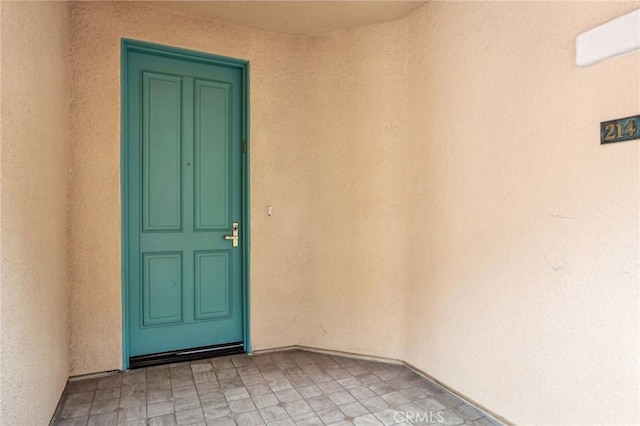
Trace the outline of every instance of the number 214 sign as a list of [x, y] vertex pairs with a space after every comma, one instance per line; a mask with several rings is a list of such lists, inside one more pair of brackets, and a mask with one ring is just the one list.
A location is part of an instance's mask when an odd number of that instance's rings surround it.
[[601, 122], [600, 132], [601, 136], [601, 144], [605, 144], [610, 143], [630, 140], [635, 139], [640, 139], [640, 115], [639, 115], [603, 122]]

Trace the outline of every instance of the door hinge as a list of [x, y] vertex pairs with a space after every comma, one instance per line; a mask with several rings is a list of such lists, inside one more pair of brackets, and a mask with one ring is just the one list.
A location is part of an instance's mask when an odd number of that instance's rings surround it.
[[247, 145], [246, 141], [243, 141], [242, 144], [242, 149], [243, 153], [247, 153]]

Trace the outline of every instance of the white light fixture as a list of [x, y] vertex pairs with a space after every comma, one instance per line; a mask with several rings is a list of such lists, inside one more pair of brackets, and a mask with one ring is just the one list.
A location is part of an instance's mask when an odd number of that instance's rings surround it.
[[576, 41], [576, 65], [580, 67], [585, 67], [616, 56], [632, 52], [640, 49], [640, 8], [629, 13], [598, 26], [577, 36]]

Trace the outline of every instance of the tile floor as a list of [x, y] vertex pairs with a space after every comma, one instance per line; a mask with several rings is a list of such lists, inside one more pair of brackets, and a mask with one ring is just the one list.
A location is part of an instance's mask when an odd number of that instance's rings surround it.
[[69, 381], [51, 425], [62, 426], [75, 425], [217, 425], [411, 425], [415, 424], [468, 425], [501, 425], [494, 420], [441, 387], [403, 366], [297, 350], [257, 355], [236, 355], [191, 362], [144, 368], [100, 378]]

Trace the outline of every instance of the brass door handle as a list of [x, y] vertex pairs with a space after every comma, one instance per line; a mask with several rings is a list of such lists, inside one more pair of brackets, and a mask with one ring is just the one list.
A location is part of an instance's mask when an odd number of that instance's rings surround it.
[[232, 240], [232, 247], [238, 247], [239, 245], [239, 234], [238, 230], [239, 228], [239, 224], [235, 221], [232, 225], [232, 235], [223, 236], [225, 240]]

